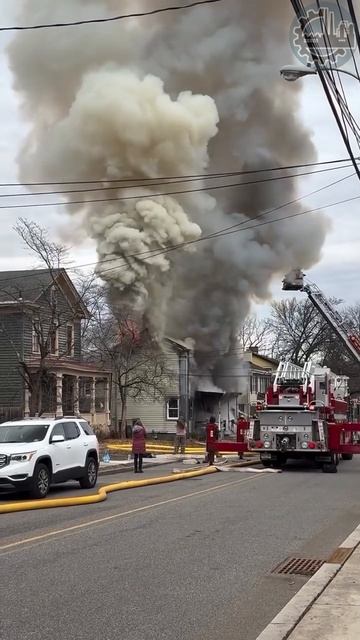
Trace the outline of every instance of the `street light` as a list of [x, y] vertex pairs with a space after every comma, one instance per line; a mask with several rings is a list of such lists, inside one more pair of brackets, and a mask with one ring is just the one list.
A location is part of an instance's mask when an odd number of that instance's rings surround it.
[[[301, 65], [284, 65], [280, 70], [280, 74], [285, 80], [290, 81], [295, 81], [302, 77], [309, 75], [317, 75], [317, 68], [311, 65], [307, 66]], [[359, 81], [359, 77], [353, 73], [344, 69], [330, 66], [326, 65], [322, 65], [318, 68], [325, 71], [331, 71], [340, 72], [350, 76], [354, 78]]]

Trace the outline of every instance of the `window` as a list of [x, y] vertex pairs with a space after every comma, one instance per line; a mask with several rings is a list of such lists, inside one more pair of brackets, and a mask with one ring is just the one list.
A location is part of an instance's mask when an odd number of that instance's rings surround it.
[[40, 343], [39, 339], [40, 331], [40, 324], [38, 320], [37, 320], [33, 322], [32, 333], [32, 351], [35, 355], [40, 353]]
[[57, 328], [54, 326], [50, 328], [49, 333], [49, 344], [50, 354], [53, 355], [58, 355], [58, 332]]
[[42, 441], [45, 438], [49, 425], [44, 424], [40, 425], [35, 424], [29, 425], [19, 425], [13, 424], [10, 426], [0, 426], [0, 443], [30, 443]]
[[91, 436], [95, 434], [94, 433], [90, 425], [85, 421], [83, 420], [79, 422], [84, 432], [87, 436]]
[[81, 379], [80, 382], [80, 396], [83, 398], [87, 398], [91, 397], [91, 380], [89, 379]]
[[65, 433], [65, 439], [68, 440], [72, 440], [78, 438], [80, 435], [80, 430], [78, 426], [75, 422], [64, 422], [63, 425]]
[[167, 419], [170, 420], [177, 420], [179, 417], [179, 398], [177, 397], [172, 397], [167, 400], [166, 408], [167, 412]]
[[62, 423], [59, 423], [55, 425], [52, 431], [51, 437], [56, 436], [63, 436], [65, 439], [65, 434], [64, 427]]
[[68, 324], [66, 330], [67, 328], [67, 333], [66, 338], [67, 342], [66, 353], [67, 356], [74, 356], [74, 325], [72, 324]]
[[49, 292], [49, 301], [50, 305], [55, 306], [56, 306], [57, 300], [57, 292], [55, 284], [51, 285]]

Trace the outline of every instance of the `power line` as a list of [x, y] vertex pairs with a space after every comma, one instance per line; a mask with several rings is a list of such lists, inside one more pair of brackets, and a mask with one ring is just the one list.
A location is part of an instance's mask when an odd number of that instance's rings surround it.
[[[313, 213], [320, 210], [360, 199], [360, 195], [354, 197], [331, 203], [272, 220], [262, 222], [255, 225], [245, 226], [254, 220], [261, 218], [299, 201], [333, 186], [355, 175], [355, 172], [338, 180], [323, 186], [309, 193], [267, 211], [261, 213], [252, 219], [248, 219], [236, 224], [195, 240], [184, 242], [158, 251], [157, 249], [131, 254], [124, 256], [126, 260], [137, 258], [141, 256], [143, 260], [147, 260], [193, 244], [243, 231], [301, 216], [309, 213]], [[66, 268], [67, 271], [76, 271], [82, 268], [114, 262], [115, 258], [110, 258], [100, 261]], [[120, 264], [103, 271], [101, 275], [110, 271], [121, 269], [127, 266], [127, 262]], [[24, 274], [18, 277], [16, 276], [11, 278], [11, 282], [29, 277], [34, 277], [33, 273], [31, 274]], [[8, 278], [0, 279], [0, 284], [4, 282], [9, 282]]]
[[354, 28], [358, 47], [359, 51], [360, 49], [360, 33], [358, 24], [352, 0], [347, 0], [348, 5], [351, 18]]
[[[88, 193], [100, 191], [116, 191], [122, 188], [134, 189], [160, 187], [175, 184], [182, 184], [188, 182], [196, 182], [208, 179], [203, 177], [201, 178], [193, 178], [177, 180], [174, 182], [170, 182], [142, 185], [144, 184], [123, 186], [101, 187], [94, 187], [86, 189], [76, 189], [39, 192], [20, 193], [0, 194], [0, 198], [21, 198], [31, 196], [57, 195], [79, 193]], [[300, 173], [290, 174], [283, 176], [278, 176], [232, 184], [212, 186], [207, 184], [199, 190], [204, 191], [216, 189], [255, 185], [280, 180], [306, 176], [316, 174], [348, 168], [353, 165], [351, 163], [338, 166], [333, 166], [322, 169]], [[116, 198], [116, 200], [129, 199], [139, 199], [152, 197], [162, 195], [172, 195], [168, 193], [154, 194], [149, 193], [144, 195], [140, 194], [137, 196], [127, 196]], [[179, 193], [188, 193], [197, 190], [178, 192]], [[63, 202], [63, 204], [73, 204], [70, 202]], [[219, 178], [211, 178], [212, 180], [222, 178], [219, 175]], [[84, 202], [91, 202], [89, 199]], [[33, 206], [37, 206], [36, 202]]]
[[[216, 239], [216, 238], [234, 234], [240, 231], [245, 231], [279, 222], [280, 222], [302, 216], [306, 214], [313, 213], [320, 210], [360, 199], [360, 195], [358, 196], [346, 199], [311, 209], [292, 214], [271, 220], [258, 223], [257, 224], [235, 229], [230, 227], [231, 230], [226, 230], [222, 232], [217, 232], [211, 235], [202, 237], [192, 241], [185, 242], [180, 245], [176, 245], [165, 249], [157, 253], [153, 254], [147, 258], [143, 258], [144, 261], [162, 255], [169, 253], [183, 247], [201, 242], [212, 238]], [[104, 273], [120, 269], [127, 266], [126, 262], [120, 265], [101, 271], [98, 277], [102, 277]], [[238, 227], [244, 224], [243, 222], [233, 226]], [[347, 176], [347, 178], [356, 175], [351, 173], [351, 176]], [[245, 224], [252, 221], [250, 220], [244, 222]], [[124, 256], [128, 259], [132, 256]], [[283, 205], [279, 207], [282, 208]]]
[[[161, 192], [135, 195], [129, 196], [120, 196], [112, 198], [59, 201], [55, 202], [0, 205], [0, 210], [6, 209], [8, 210], [15, 209], [38, 208], [61, 206], [94, 204], [95, 203], [117, 202], [137, 200], [150, 199], [163, 196], [182, 195], [226, 189], [231, 188], [238, 188], [242, 186], [248, 186], [260, 183], [265, 183], [323, 173], [341, 168], [347, 168], [351, 165], [345, 165], [341, 167], [333, 167], [324, 169], [320, 169], [313, 171], [268, 178], [262, 180], [243, 182], [232, 183], [223, 185], [205, 186], [193, 189], [187, 189], [176, 191]], [[32, 194], [14, 194], [16, 197], [20, 195], [24, 197]], [[6, 198], [6, 195], [1, 196]]]
[[[329, 105], [335, 118], [339, 130], [356, 172], [358, 178], [360, 179], [360, 171], [350, 142], [348, 138], [345, 124], [341, 120], [337, 107], [340, 109], [342, 117], [346, 119], [358, 143], [359, 141], [359, 128], [349, 109], [345, 105], [336, 86], [331, 77], [331, 73], [326, 69], [326, 65], [321, 52], [315, 38], [311, 23], [302, 0], [290, 0], [292, 4], [297, 17], [305, 40], [313, 60], [316, 71], [320, 79]], [[335, 105], [331, 93], [333, 92], [337, 108]]]
[[138, 18], [155, 15], [167, 12], [177, 11], [219, 3], [224, 0], [198, 0], [182, 6], [178, 5], [155, 9], [145, 12], [140, 12], [129, 14], [118, 15], [106, 18], [98, 18], [66, 22], [48, 23], [20, 26], [0, 27], [0, 31], [23, 31], [44, 29], [53, 28], [59, 28], [84, 25], [89, 24], [96, 24], [113, 22], [133, 18]]
[[[126, 178], [110, 179], [106, 178], [99, 179], [77, 180], [58, 180], [38, 182], [0, 182], [0, 187], [42, 186], [65, 185], [102, 184], [125, 183], [146, 183], [156, 181], [166, 182], [168, 180], [177, 180], [181, 182], [185, 179], [202, 179], [239, 176], [289, 170], [301, 169], [315, 166], [330, 165], [349, 162], [349, 158], [343, 158], [331, 160], [306, 163], [264, 168], [260, 169], [238, 170], [221, 172], [198, 174], [189, 174], [164, 176], [133, 178], [130, 177]], [[360, 160], [359, 156], [356, 160]]]

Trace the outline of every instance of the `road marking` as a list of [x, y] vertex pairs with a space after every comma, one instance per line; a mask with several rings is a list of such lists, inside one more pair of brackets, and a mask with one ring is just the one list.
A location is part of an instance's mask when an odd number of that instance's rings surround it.
[[[123, 512], [100, 518], [76, 525], [48, 532], [40, 535], [10, 543], [6, 545], [0, 546], [0, 552], [6, 551], [11, 549], [18, 548], [27, 544], [30, 544], [45, 540], [50, 540], [55, 536], [65, 535], [69, 533], [75, 532], [117, 519], [154, 508], [166, 505], [172, 503], [215, 491], [224, 488], [257, 480], [264, 477], [258, 475], [247, 478], [244, 478], [239, 480], [226, 483], [180, 496], [140, 507]], [[0, 555], [5, 555], [1, 553]]]

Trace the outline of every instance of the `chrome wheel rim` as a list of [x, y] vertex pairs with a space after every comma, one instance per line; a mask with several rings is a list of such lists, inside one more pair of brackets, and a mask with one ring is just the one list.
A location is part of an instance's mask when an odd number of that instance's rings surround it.
[[89, 481], [92, 485], [95, 484], [97, 477], [97, 471], [96, 464], [94, 460], [91, 460], [88, 465], [88, 479]]
[[49, 477], [48, 473], [45, 469], [41, 469], [38, 474], [37, 483], [38, 489], [41, 495], [45, 495], [48, 491], [49, 485]]

